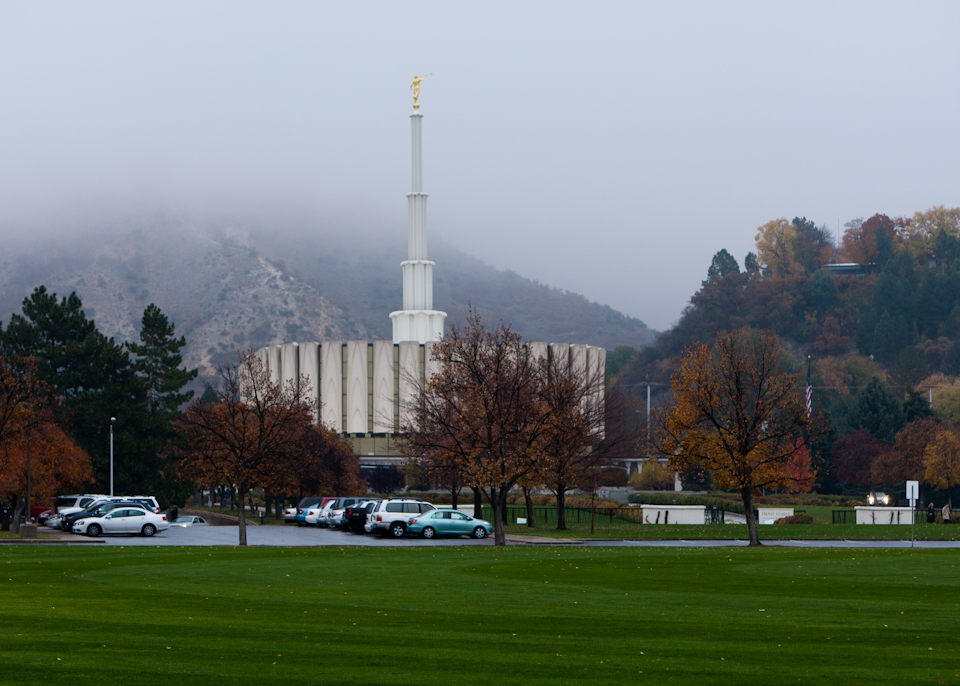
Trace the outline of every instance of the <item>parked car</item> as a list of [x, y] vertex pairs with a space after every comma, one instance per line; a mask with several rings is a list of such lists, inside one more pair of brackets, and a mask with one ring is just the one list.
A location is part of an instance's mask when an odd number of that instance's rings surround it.
[[883, 492], [872, 492], [868, 494], [867, 499], [868, 504], [872, 506], [877, 505], [889, 505], [891, 501], [890, 496]]
[[358, 533], [364, 533], [369, 514], [382, 499], [370, 499], [368, 500], [363, 500], [358, 504], [345, 509], [343, 517], [343, 528]]
[[431, 539], [437, 536], [450, 535], [458, 536], [463, 535], [469, 535], [477, 539], [481, 539], [493, 534], [493, 527], [491, 523], [485, 520], [476, 519], [464, 513], [455, 510], [443, 509], [438, 509], [411, 519], [407, 525], [407, 532], [419, 535], [426, 539]]
[[314, 524], [319, 527], [327, 526], [326, 518], [331, 509], [335, 508], [340, 498], [330, 498], [318, 506], [319, 509], [315, 512], [311, 521]]
[[296, 523], [297, 519], [297, 506], [293, 506], [284, 509], [284, 523]]
[[329, 528], [334, 529], [340, 526], [344, 523], [344, 512], [346, 508], [359, 504], [364, 499], [357, 497], [347, 497], [337, 499], [337, 502], [332, 505], [325, 517], [325, 525]]
[[156, 514], [161, 512], [158, 502], [154, 496], [148, 496], [138, 495], [136, 496], [121, 496], [125, 501], [138, 503], [143, 505], [147, 509]]
[[420, 499], [398, 498], [392, 498], [379, 502], [370, 514], [368, 519], [371, 531], [397, 538], [404, 537], [410, 519], [417, 515], [436, 509], [433, 505]]
[[101, 516], [113, 510], [123, 507], [133, 507], [143, 509], [148, 512], [152, 511], [138, 502], [119, 500], [98, 500], [84, 510], [70, 514], [62, 515], [60, 528], [65, 531], [71, 531], [74, 523], [80, 519], [91, 517]]
[[179, 527], [184, 528], [196, 526], [208, 526], [209, 524], [202, 517], [188, 515], [179, 517], [174, 521], [169, 523], [171, 527]]
[[164, 531], [170, 527], [165, 514], [152, 513], [140, 508], [120, 508], [98, 517], [90, 517], [77, 520], [73, 526], [74, 533], [85, 534], [96, 538], [102, 534], [137, 534], [149, 537], [160, 531]]
[[57, 514], [67, 514], [80, 511], [84, 509], [97, 500], [105, 500], [110, 498], [110, 495], [102, 494], [72, 494], [74, 495], [58, 496], [54, 499], [54, 512]]
[[309, 509], [318, 504], [322, 505], [326, 501], [330, 499], [325, 497], [305, 497], [298, 503], [297, 508], [296, 521], [299, 527], [307, 524], [306, 517]]

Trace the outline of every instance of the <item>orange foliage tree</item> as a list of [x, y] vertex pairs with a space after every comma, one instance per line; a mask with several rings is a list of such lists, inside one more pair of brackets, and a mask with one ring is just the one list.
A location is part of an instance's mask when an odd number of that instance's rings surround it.
[[52, 414], [49, 410], [50, 390], [38, 377], [34, 358], [21, 356], [11, 358], [0, 350], [0, 500], [11, 503], [14, 509], [14, 532], [19, 529], [20, 516], [32, 495], [49, 496], [62, 486], [79, 484], [91, 479], [90, 457], [82, 450], [54, 423]]
[[935, 489], [944, 490], [960, 485], [960, 438], [955, 430], [944, 429], [928, 444], [924, 452], [923, 460], [925, 481]]
[[[311, 424], [318, 408], [307, 397], [307, 380], [302, 377], [283, 384], [272, 382], [269, 371], [252, 351], [238, 353], [237, 363], [217, 366], [217, 384], [208, 385], [216, 398], [211, 402], [203, 402], [202, 397], [191, 402], [179, 423], [183, 432], [185, 453], [181, 466], [185, 473], [203, 485], [228, 484], [237, 490], [241, 504], [254, 487], [261, 486], [286, 464], [295, 463], [304, 451], [305, 426]], [[245, 511], [243, 505], [239, 509], [239, 545], [247, 545]]]
[[28, 490], [28, 455], [29, 459], [29, 488], [32, 500], [53, 495], [62, 488], [78, 486], [93, 481], [93, 472], [89, 455], [51, 421], [41, 421], [32, 425], [30, 429], [4, 442], [0, 451], [0, 498], [15, 505], [13, 524], [14, 533], [18, 531], [20, 516], [26, 506], [25, 494]]
[[670, 456], [670, 466], [679, 471], [698, 466], [710, 470], [721, 488], [738, 489], [744, 504], [751, 547], [760, 545], [752, 500], [762, 487], [780, 487], [796, 482], [788, 467], [806, 448], [799, 438], [820, 434], [819, 424], [808, 417], [802, 390], [795, 376], [784, 369], [782, 349], [775, 332], [741, 328], [731, 333], [720, 333], [712, 350], [700, 342], [687, 347], [671, 383], [675, 400], [656, 411], [658, 431], [652, 436], [655, 447]]

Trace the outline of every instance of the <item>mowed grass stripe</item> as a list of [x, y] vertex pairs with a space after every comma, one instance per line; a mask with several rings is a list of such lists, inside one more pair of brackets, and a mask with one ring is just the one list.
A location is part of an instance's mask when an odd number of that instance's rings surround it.
[[157, 683], [214, 683], [461, 684], [652, 683], [791, 683], [960, 682], [958, 551], [741, 549], [479, 548], [363, 549], [177, 548], [26, 549], [0, 548], [0, 683], [122, 683], [148, 678]]

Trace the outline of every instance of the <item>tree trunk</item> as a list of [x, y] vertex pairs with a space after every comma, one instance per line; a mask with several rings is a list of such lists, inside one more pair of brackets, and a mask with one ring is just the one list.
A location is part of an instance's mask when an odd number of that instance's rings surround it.
[[239, 541], [238, 545], [243, 546], [247, 546], [247, 538], [246, 525], [245, 510], [242, 505], [243, 501], [243, 495], [246, 491], [244, 490], [241, 494], [241, 506], [238, 513], [239, 527]]
[[507, 497], [509, 489], [504, 487], [499, 489], [491, 487], [489, 490], [489, 497], [491, 505], [494, 511], [494, 533], [495, 545], [500, 546], [505, 545], [505, 520], [504, 513], [506, 510]]
[[749, 547], [763, 546], [758, 537], [757, 524], [753, 506], [753, 491], [752, 487], [742, 487], [741, 492], [742, 500], [744, 504], [749, 537], [750, 538]]
[[451, 508], [454, 510], [458, 510], [458, 497], [460, 489], [459, 487], [451, 487], [451, 498], [452, 504]]
[[596, 484], [594, 484], [591, 493], [591, 536], [594, 535], [595, 504], [595, 500]]
[[483, 494], [478, 484], [473, 487], [474, 499], [474, 518], [478, 519], [482, 519], [482, 500]]
[[557, 530], [566, 530], [567, 528], [565, 518], [565, 488], [561, 486], [556, 490], [557, 502], [557, 517], [558, 521], [557, 526]]
[[20, 520], [25, 508], [25, 501], [19, 498], [13, 512], [13, 517], [10, 530], [12, 535], [18, 535], [20, 532]]
[[530, 494], [530, 489], [524, 487], [523, 492], [525, 500], [527, 516], [527, 528], [535, 528], [534, 514], [533, 503]]

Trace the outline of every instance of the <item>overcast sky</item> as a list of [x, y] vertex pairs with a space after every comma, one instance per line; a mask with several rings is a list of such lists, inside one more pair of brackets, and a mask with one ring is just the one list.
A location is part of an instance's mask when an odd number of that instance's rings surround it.
[[409, 169], [410, 79], [433, 71], [421, 89], [430, 232], [492, 264], [613, 306], [661, 330], [675, 322], [719, 248], [728, 248], [742, 264], [759, 225], [778, 217], [804, 216], [832, 228], [855, 217], [908, 215], [936, 204], [960, 206], [958, 114], [960, 110], [960, 2], [503, 2], [115, 2], [51, 3], [3, 1], [0, 7], [0, 229], [4, 235], [52, 226], [71, 231], [73, 216], [102, 217], [130, 211], [242, 215], [301, 212], [319, 227], [405, 234]]

